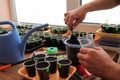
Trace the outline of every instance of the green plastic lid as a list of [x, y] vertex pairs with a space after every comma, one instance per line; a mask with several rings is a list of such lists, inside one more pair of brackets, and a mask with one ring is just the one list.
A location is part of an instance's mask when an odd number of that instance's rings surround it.
[[56, 47], [50, 47], [47, 49], [47, 53], [50, 54], [54, 54], [58, 52], [58, 48]]

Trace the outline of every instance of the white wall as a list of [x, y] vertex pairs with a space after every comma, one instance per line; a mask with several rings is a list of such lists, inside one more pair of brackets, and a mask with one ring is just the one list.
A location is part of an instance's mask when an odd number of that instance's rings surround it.
[[11, 20], [12, 19], [11, 15], [10, 4], [10, 0], [0, 0], [0, 20]]

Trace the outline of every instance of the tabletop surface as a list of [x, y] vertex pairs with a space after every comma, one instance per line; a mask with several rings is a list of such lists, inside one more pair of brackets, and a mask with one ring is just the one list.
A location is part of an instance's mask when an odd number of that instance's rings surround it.
[[[18, 74], [18, 70], [23, 66], [23, 64], [19, 64], [14, 66], [13, 66], [3, 71], [0, 71], [0, 80], [26, 80], [26, 79]], [[26, 54], [27, 57], [29, 54]]]
[[[0, 71], [0, 80], [27, 80], [25, 78], [18, 74], [18, 70], [23, 67], [23, 66], [22, 62], [21, 64], [16, 65], [9, 68], [4, 71]], [[25, 59], [31, 56], [33, 54], [31, 53], [26, 53], [24, 57]], [[115, 57], [115, 56], [114, 52], [110, 52], [112, 51], [109, 52], [112, 59]], [[81, 79], [77, 78], [74, 74], [71, 79], [72, 80], [79, 80]], [[93, 80], [95, 80], [94, 78]], [[96, 80], [98, 80], [97, 78]], [[0, 66], [1, 66], [1, 65], [0, 64]]]

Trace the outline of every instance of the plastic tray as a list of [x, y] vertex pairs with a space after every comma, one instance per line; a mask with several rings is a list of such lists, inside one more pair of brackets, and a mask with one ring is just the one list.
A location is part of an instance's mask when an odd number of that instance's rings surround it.
[[[75, 73], [76, 69], [74, 66], [70, 66], [69, 76], [66, 78], [60, 78], [59, 75], [58, 69], [55, 74], [50, 74], [49, 77], [50, 75], [50, 80], [69, 80], [71, 76]], [[23, 67], [19, 69], [18, 72], [19, 74], [28, 80], [39, 80], [38, 74], [34, 77], [32, 78], [28, 76], [25, 70], [25, 67]], [[36, 73], [37, 73], [37, 72], [36, 71]]]
[[96, 35], [101, 37], [105, 37], [116, 38], [120, 38], [120, 34], [112, 33], [106, 33], [101, 31], [103, 30], [99, 29], [96, 31]]

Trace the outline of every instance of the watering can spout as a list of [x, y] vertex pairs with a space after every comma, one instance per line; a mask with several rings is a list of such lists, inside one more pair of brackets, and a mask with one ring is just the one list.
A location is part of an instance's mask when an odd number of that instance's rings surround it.
[[25, 34], [20, 45], [21, 56], [23, 57], [25, 52], [26, 42], [28, 38], [31, 34], [32, 33], [37, 30], [41, 28], [45, 28], [44, 27], [48, 26], [47, 22], [46, 24], [40, 25], [35, 27], [28, 31], [29, 32]]

